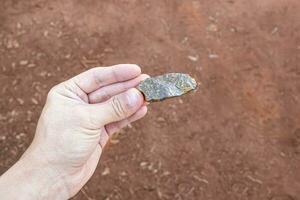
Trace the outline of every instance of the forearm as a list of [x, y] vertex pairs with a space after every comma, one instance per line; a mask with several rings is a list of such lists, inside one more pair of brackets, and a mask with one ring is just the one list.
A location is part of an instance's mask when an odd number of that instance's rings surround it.
[[59, 176], [54, 172], [46, 165], [38, 163], [26, 158], [24, 158], [19, 160], [16, 164], [0, 177], [0, 195], [2, 200], [19, 199], [25, 200], [29, 199], [31, 200], [48, 199], [66, 199], [68, 198], [66, 189]]

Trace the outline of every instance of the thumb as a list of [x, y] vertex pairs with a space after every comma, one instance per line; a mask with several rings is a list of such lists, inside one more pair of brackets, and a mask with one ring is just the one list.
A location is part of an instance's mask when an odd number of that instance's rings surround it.
[[132, 115], [137, 111], [140, 109], [144, 102], [144, 98], [142, 94], [137, 89], [133, 88], [127, 91], [120, 94], [112, 97], [112, 98], [105, 102], [100, 104], [95, 104], [94, 111], [93, 109], [93, 114], [96, 119], [94, 119], [103, 125], [122, 120], [127, 118]]

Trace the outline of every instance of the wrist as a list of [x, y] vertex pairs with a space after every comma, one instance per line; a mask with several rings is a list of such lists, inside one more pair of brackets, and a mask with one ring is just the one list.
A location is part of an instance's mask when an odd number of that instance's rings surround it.
[[32, 192], [36, 194], [37, 192], [39, 199], [68, 199], [68, 191], [64, 182], [64, 180], [58, 172], [48, 163], [44, 161], [40, 158], [36, 158], [33, 156], [29, 156], [28, 158], [24, 158], [19, 161], [23, 165], [25, 166], [23, 170], [27, 175], [28, 176], [32, 176], [30, 179], [32, 183]]
[[[66, 187], [62, 179], [59, 174], [44, 162], [35, 158], [31, 155], [27, 155], [23, 157], [11, 168], [3, 175], [1, 176], [0, 183], [0, 196], [4, 195], [4, 199], [31, 199], [35, 200], [44, 199], [68, 199], [68, 192]], [[19, 190], [16, 193], [16, 187]]]

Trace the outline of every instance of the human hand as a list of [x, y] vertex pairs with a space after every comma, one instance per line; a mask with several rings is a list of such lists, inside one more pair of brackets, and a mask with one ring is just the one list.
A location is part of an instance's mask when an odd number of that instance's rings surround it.
[[[147, 75], [141, 75], [141, 69], [135, 65], [118, 65], [110, 67], [102, 67], [94, 68], [79, 75], [52, 88], [48, 95], [46, 104], [39, 120], [35, 136], [32, 143], [21, 159], [27, 166], [35, 165], [35, 169], [39, 167], [45, 169], [41, 174], [51, 178], [60, 189], [60, 192], [50, 190], [56, 187], [49, 188], [41, 194], [42, 198], [46, 198], [50, 195], [52, 199], [56, 198], [61, 199], [69, 198], [75, 195], [86, 183], [90, 178], [94, 172], [104, 147], [113, 133], [126, 126], [130, 123], [143, 117], [147, 111], [143, 96], [138, 90], [134, 88], [139, 82], [148, 77]], [[54, 192], [55, 196], [51, 195]]]

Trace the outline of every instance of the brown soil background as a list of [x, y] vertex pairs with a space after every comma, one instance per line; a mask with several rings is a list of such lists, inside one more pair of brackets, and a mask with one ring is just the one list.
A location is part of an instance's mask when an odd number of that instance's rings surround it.
[[8, 169], [20, 156], [31, 142], [37, 121], [48, 91], [52, 86], [76, 74], [94, 66], [104, 66], [120, 63], [138, 63], [144, 72], [153, 75], [169, 72], [185, 72], [195, 77], [201, 84], [196, 92], [186, 96], [150, 105], [149, 115], [118, 134], [103, 154], [100, 164], [91, 180], [74, 199], [79, 200], [103, 199], [107, 200], [128, 199], [175, 199], [236, 200], [241, 199], [262, 200], [300, 200], [300, 0], [119, 0], [69, 0], [61, 1], [29, 0], [25, 1], [13, 0], [1, 0], [0, 15], [0, 174]]

